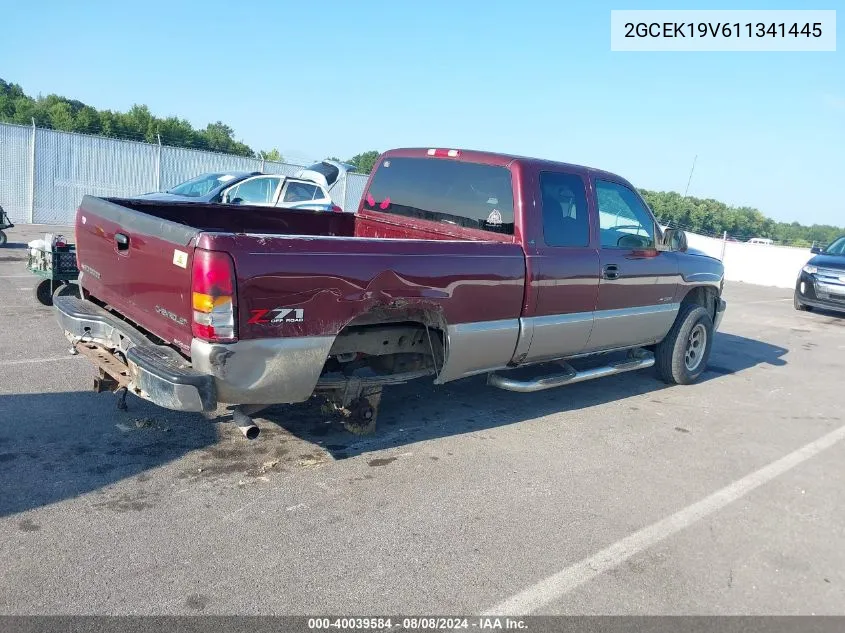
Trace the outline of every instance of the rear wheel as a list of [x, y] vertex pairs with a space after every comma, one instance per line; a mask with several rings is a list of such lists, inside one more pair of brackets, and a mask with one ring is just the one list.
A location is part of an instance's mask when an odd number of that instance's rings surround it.
[[376, 422], [382, 393], [380, 388], [371, 390], [372, 392], [361, 396], [349, 405], [349, 417], [344, 423], [344, 428], [349, 432], [358, 435], [366, 435], [374, 433], [376, 429]]
[[8, 238], [6, 234], [2, 231], [0, 231], [0, 247], [5, 246], [8, 240]]
[[54, 282], [48, 279], [44, 279], [35, 287], [35, 294], [37, 301], [43, 305], [48, 307], [53, 305], [53, 300], [52, 300], [54, 288]]
[[712, 349], [713, 335], [713, 326], [712, 319], [705, 308], [696, 304], [687, 304], [682, 306], [674, 324], [665, 339], [657, 345], [655, 352], [657, 373], [661, 379], [670, 384], [690, 384], [696, 381], [705, 370]]

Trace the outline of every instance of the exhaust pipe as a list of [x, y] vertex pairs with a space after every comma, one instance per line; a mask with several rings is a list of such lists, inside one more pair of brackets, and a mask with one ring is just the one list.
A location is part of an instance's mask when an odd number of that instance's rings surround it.
[[251, 418], [238, 407], [233, 410], [233, 420], [242, 434], [248, 439], [251, 440], [257, 439], [260, 433], [260, 429]]

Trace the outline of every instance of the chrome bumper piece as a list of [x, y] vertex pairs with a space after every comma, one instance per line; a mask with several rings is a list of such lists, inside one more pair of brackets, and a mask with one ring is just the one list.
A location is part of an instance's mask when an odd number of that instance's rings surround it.
[[335, 337], [306, 337], [245, 340], [229, 344], [214, 344], [195, 339], [192, 343], [190, 362], [172, 348], [154, 344], [138, 329], [89, 301], [70, 296], [55, 298], [54, 305], [59, 324], [71, 342], [85, 341], [99, 345], [113, 353], [122, 352], [131, 378], [129, 389], [137, 395], [165, 408], [193, 412], [214, 410], [218, 404], [271, 404], [300, 402], [308, 399], [313, 393]]
[[726, 309], [727, 305], [725, 301], [720, 298], [717, 307], [714, 321], [713, 326], [714, 332], [718, 330], [724, 316]]

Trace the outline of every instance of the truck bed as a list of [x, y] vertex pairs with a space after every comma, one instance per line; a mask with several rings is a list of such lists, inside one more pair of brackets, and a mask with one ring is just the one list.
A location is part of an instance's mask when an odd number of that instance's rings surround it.
[[[397, 315], [425, 313], [445, 326], [504, 320], [516, 324], [522, 311], [526, 266], [521, 246], [511, 240], [456, 239], [445, 225], [443, 231], [398, 225], [349, 214], [283, 210], [273, 208], [97, 198], [86, 195], [77, 214], [77, 240], [83, 287], [90, 296], [189, 356], [191, 352], [191, 267], [195, 248], [224, 252], [232, 258], [237, 284], [237, 328], [239, 340], [303, 337], [333, 337], [350, 323], [364, 322], [373, 311], [394, 310]], [[301, 318], [270, 322], [260, 316], [275, 310], [293, 310]], [[517, 328], [514, 324], [512, 347], [516, 342]], [[116, 245], [125, 238], [125, 249]]]

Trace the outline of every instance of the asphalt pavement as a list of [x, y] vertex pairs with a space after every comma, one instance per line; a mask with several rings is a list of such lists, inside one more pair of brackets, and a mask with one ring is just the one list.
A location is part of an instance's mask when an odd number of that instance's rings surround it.
[[508, 609], [547, 614], [845, 614], [845, 414], [842, 409], [845, 362], [845, 317], [794, 311], [790, 291], [737, 284], [725, 287], [728, 308], [706, 376], [696, 385], [667, 387], [646, 370], [533, 394], [510, 393], [487, 387], [482, 376], [436, 388], [425, 380], [385, 391], [377, 434], [363, 438], [346, 433], [314, 404], [274, 407], [258, 417], [263, 434], [254, 443], [244, 439], [225, 415], [217, 420], [163, 410], [130, 396], [128, 411], [117, 411], [115, 396], [92, 392], [93, 370], [84, 358], [72, 357], [50, 309], [36, 304], [32, 290], [38, 280], [25, 271], [25, 244], [45, 228], [12, 228], [9, 247], [0, 250], [0, 614], [475, 614]]

